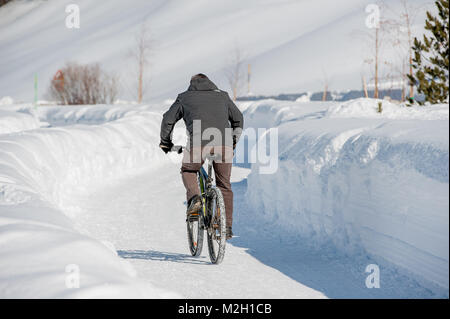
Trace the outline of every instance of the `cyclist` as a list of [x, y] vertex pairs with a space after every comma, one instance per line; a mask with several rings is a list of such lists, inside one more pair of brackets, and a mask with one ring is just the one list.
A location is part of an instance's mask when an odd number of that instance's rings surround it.
[[166, 154], [172, 149], [173, 145], [171, 137], [174, 126], [182, 117], [185, 123], [189, 137], [181, 169], [182, 180], [186, 189], [187, 205], [187, 218], [195, 218], [201, 210], [202, 204], [197, 178], [197, 174], [205, 159], [207, 154], [214, 154], [220, 158], [214, 160], [214, 168], [217, 186], [223, 194], [226, 212], [227, 239], [232, 238], [233, 204], [233, 194], [230, 181], [233, 155], [235, 147], [243, 130], [243, 115], [225, 91], [219, 90], [215, 84], [204, 74], [197, 74], [191, 78], [188, 90], [180, 94], [170, 108], [163, 116], [161, 127], [161, 138], [160, 147]]

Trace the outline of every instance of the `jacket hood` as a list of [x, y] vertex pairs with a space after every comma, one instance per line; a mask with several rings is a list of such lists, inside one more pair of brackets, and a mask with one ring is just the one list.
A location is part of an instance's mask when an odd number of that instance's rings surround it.
[[190, 85], [188, 89], [188, 91], [211, 91], [216, 90], [218, 89], [216, 85], [210, 80], [207, 78], [199, 78], [191, 80]]

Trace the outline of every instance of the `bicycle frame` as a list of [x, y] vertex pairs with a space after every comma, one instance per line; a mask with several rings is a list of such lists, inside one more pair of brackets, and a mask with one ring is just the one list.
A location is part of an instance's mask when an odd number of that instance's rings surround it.
[[202, 211], [204, 220], [206, 221], [207, 216], [206, 215], [206, 203], [207, 193], [208, 189], [212, 186], [212, 177], [211, 179], [212, 171], [212, 167], [213, 159], [211, 158], [207, 158], [208, 160], [208, 174], [202, 165], [198, 173], [199, 174], [200, 188], [200, 192], [202, 196], [203, 204], [203, 206]]

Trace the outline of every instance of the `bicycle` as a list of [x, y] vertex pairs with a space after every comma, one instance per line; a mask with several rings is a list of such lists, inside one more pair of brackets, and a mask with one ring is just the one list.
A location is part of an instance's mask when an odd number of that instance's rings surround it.
[[[198, 182], [203, 204], [201, 213], [199, 218], [186, 219], [188, 242], [189, 248], [192, 256], [197, 257], [201, 255], [203, 244], [204, 231], [206, 230], [207, 236], [209, 256], [212, 263], [217, 264], [221, 263], [224, 257], [226, 242], [226, 211], [223, 196], [219, 188], [214, 185], [212, 176], [213, 162], [217, 157], [213, 154], [208, 154], [206, 157], [208, 163], [206, 172], [203, 165], [197, 173]], [[185, 148], [181, 146], [173, 146], [171, 151], [181, 154]]]

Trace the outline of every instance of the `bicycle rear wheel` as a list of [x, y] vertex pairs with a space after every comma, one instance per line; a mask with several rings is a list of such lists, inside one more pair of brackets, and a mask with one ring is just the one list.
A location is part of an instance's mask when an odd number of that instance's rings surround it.
[[208, 195], [207, 200], [207, 207], [208, 211], [207, 214], [209, 217], [210, 222], [207, 230], [208, 246], [210, 259], [213, 264], [217, 264], [221, 263], [224, 257], [225, 252], [226, 240], [226, 215], [225, 206], [222, 193], [218, 188], [213, 187]]
[[201, 255], [203, 243], [204, 231], [203, 223], [201, 218], [199, 218], [199, 219], [195, 221], [190, 221], [188, 218], [186, 222], [187, 225], [188, 243], [191, 255], [195, 257], [197, 257]]
[[192, 220], [186, 219], [187, 229], [187, 233], [189, 249], [192, 256], [197, 257], [201, 255], [203, 245], [204, 231], [204, 223], [203, 216], [205, 216], [205, 202], [204, 198], [205, 188], [205, 181], [200, 171], [197, 176], [198, 180], [199, 188], [202, 195], [202, 199], [203, 203], [202, 210], [200, 215], [197, 220]]

